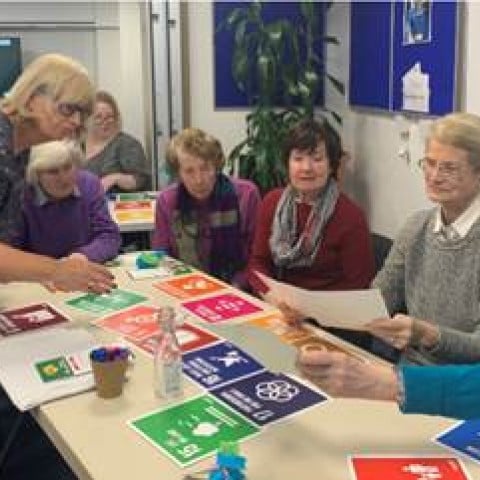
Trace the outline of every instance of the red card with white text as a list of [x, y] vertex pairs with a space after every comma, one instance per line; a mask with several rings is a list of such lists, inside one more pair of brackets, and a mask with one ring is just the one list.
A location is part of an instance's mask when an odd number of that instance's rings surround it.
[[186, 302], [181, 305], [190, 312], [202, 319], [210, 323], [218, 323], [240, 317], [245, 316], [261, 311], [261, 308], [233, 293], [228, 293], [204, 299]]
[[462, 465], [458, 459], [453, 457], [360, 457], [354, 456], [350, 458], [355, 480], [469, 480]]
[[[193, 325], [189, 323], [184, 323], [176, 328], [176, 335], [183, 353], [195, 350], [202, 347], [212, 344], [220, 340], [220, 338], [212, 333]], [[161, 333], [157, 331], [157, 333], [140, 341], [133, 341], [132, 343], [148, 354], [153, 355], [157, 345], [161, 338]]]
[[19, 308], [7, 310], [0, 313], [0, 334], [6, 336], [27, 331], [51, 326], [69, 321], [69, 319], [49, 304], [47, 303], [40, 303], [26, 306]]
[[159, 332], [158, 322], [153, 314], [159, 309], [149, 306], [139, 305], [112, 315], [107, 316], [93, 322], [92, 323], [102, 328], [113, 331], [134, 341], [140, 341]]
[[219, 282], [201, 273], [194, 273], [162, 281], [154, 284], [155, 287], [171, 295], [181, 299], [187, 299], [213, 293], [226, 288], [225, 286]]

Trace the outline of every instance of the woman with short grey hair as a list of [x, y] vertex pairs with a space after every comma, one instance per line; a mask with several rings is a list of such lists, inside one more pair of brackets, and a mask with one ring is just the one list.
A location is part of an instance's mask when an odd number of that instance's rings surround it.
[[425, 155], [421, 163], [423, 169], [427, 196], [437, 207], [414, 215], [408, 220], [395, 241], [384, 267], [373, 282], [373, 286], [381, 290], [392, 318], [378, 319], [370, 323], [370, 332], [402, 351], [403, 360], [421, 364], [454, 363], [468, 363], [480, 360], [480, 171], [480, 116], [463, 113], [455, 113], [435, 121], [427, 139]]
[[82, 163], [84, 156], [78, 145], [71, 140], [47, 142], [32, 148], [30, 159], [27, 169], [27, 178], [28, 186], [25, 192], [22, 213], [22, 218], [13, 240], [14, 245], [24, 250], [57, 258], [70, 257], [97, 262], [102, 262], [114, 258], [118, 253], [121, 242], [119, 230], [110, 215], [101, 182], [95, 174], [77, 169]]

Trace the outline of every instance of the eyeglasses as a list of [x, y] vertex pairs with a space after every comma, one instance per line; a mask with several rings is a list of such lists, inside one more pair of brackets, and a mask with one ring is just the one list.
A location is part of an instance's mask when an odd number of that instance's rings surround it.
[[56, 105], [57, 110], [60, 114], [66, 118], [70, 118], [78, 112], [82, 121], [83, 121], [91, 115], [91, 109], [84, 105], [78, 103], [70, 102], [57, 102]]
[[430, 174], [435, 172], [437, 176], [442, 178], [446, 180], [457, 180], [461, 178], [465, 172], [465, 166], [456, 162], [452, 161], [437, 161], [428, 157], [423, 157], [425, 158], [420, 159], [419, 163], [424, 172]]
[[103, 124], [110, 123], [115, 121], [115, 116], [113, 115], [108, 115], [104, 116], [94, 115], [93, 118], [93, 123], [97, 125]]

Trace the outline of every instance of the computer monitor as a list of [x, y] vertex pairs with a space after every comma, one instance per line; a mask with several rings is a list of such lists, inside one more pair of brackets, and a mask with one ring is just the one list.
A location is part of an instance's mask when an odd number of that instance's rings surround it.
[[0, 36], [0, 96], [3, 96], [6, 91], [8, 91], [22, 71], [21, 51], [20, 42], [20, 38], [16, 37], [10, 37]]

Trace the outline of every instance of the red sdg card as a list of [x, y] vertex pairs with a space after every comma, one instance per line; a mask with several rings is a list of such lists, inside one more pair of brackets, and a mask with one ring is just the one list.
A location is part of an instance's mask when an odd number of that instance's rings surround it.
[[182, 299], [187, 299], [196, 297], [216, 292], [222, 289], [225, 289], [225, 285], [201, 273], [196, 273], [187, 275], [159, 282], [153, 285], [157, 288], [169, 294]]
[[210, 323], [218, 323], [240, 317], [245, 316], [261, 311], [261, 308], [233, 293], [229, 293], [203, 299], [181, 303], [183, 307], [193, 314]]
[[102, 328], [113, 331], [136, 342], [149, 337], [157, 333], [159, 329], [157, 321], [154, 314], [159, 310], [155, 308], [143, 305], [139, 305], [128, 309], [92, 322], [94, 324]]
[[462, 465], [456, 457], [360, 457], [355, 456], [350, 458], [355, 480], [469, 480], [465, 472]]
[[70, 320], [48, 303], [38, 303], [19, 308], [7, 310], [0, 313], [0, 334], [6, 336], [50, 326], [70, 321]]
[[[219, 341], [219, 337], [205, 330], [188, 323], [184, 323], [176, 329], [176, 333], [182, 352], [185, 353], [211, 344]], [[161, 337], [161, 333], [157, 331], [157, 333], [140, 341], [133, 341], [132, 343], [148, 354], [153, 354]]]

